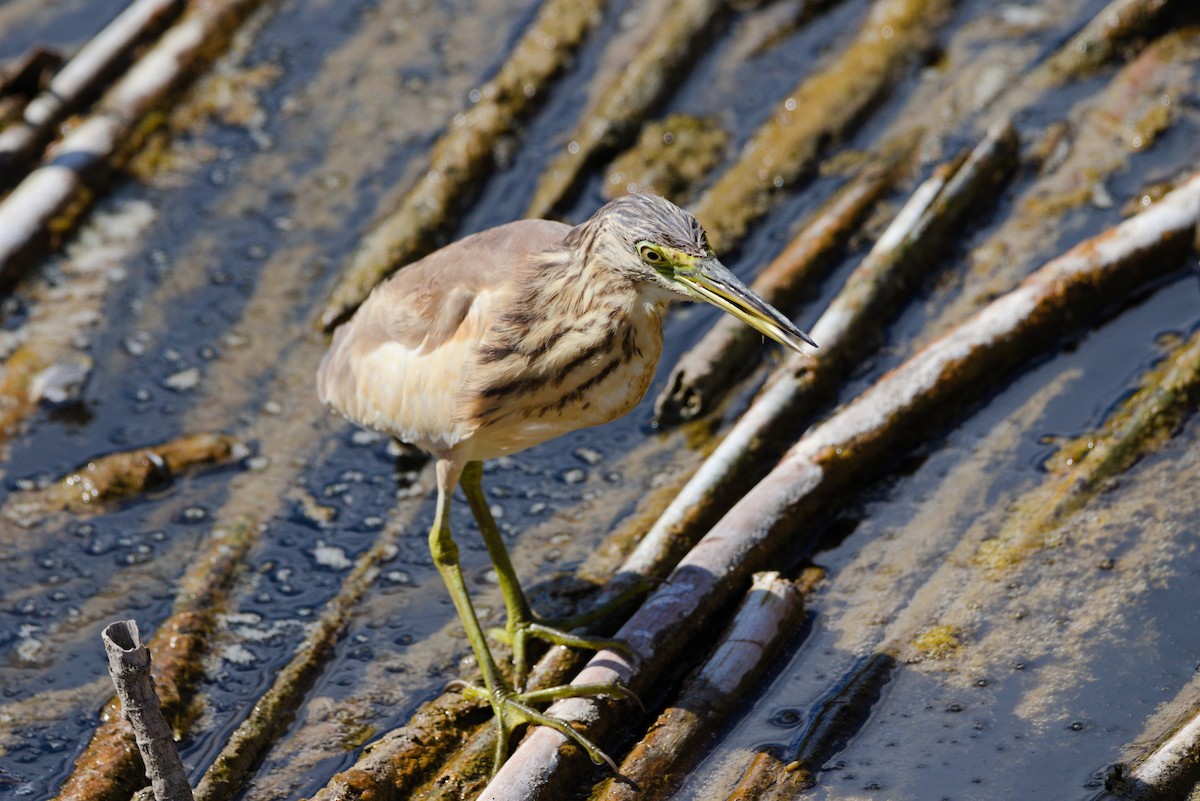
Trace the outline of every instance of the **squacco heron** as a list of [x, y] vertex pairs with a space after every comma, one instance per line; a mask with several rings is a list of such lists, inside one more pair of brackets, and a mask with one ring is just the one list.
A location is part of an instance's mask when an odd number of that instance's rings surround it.
[[[427, 451], [436, 459], [437, 508], [428, 540], [433, 560], [448, 589], [482, 672], [483, 687], [459, 683], [467, 694], [491, 703], [498, 733], [493, 771], [504, 761], [511, 729], [526, 722], [551, 726], [580, 745], [596, 763], [614, 764], [601, 750], [566, 723], [538, 712], [535, 704], [573, 695], [629, 695], [622, 687], [574, 685], [525, 692], [526, 644], [529, 637], [589, 649], [606, 643], [579, 638], [545, 624], [533, 616], [481, 488], [481, 460], [518, 452], [570, 431], [611, 421], [632, 409], [649, 388], [661, 352], [663, 311], [668, 302], [682, 297], [710, 302], [794, 351], [813, 344], [807, 335], [743, 284], [715, 258], [702, 227], [692, 215], [660, 197], [636, 194], [614, 199], [577, 227], [544, 220], [517, 221], [466, 237], [406, 267], [376, 289], [348, 322], [339, 328], [317, 374], [319, 397], [355, 423], [373, 428]], [[510, 684], [497, 666], [469, 597], [448, 522], [453, 489], [460, 482], [494, 566], [508, 617], [501, 638], [512, 646], [514, 682]]]

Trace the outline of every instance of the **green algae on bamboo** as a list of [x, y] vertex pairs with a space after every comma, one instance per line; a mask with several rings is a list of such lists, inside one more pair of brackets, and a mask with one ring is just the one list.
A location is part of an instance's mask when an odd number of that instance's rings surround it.
[[603, 0], [546, 0], [531, 28], [522, 37], [496, 76], [478, 90], [478, 101], [469, 109], [454, 116], [447, 129], [433, 146], [428, 168], [394, 211], [367, 233], [345, 267], [316, 324], [327, 332], [348, 318], [377, 284], [401, 267], [432, 250], [437, 236], [449, 232], [461, 211], [494, 168], [496, 143], [512, 131], [546, 97], [548, 84], [559, 73], [590, 30], [604, 6]]
[[[493, 765], [496, 733], [494, 725], [487, 722], [475, 726], [473, 731], [464, 734], [461, 741], [435, 775], [412, 795], [427, 801], [459, 801], [459, 799], [476, 797], [488, 783]], [[532, 672], [528, 684], [532, 689], [557, 686], [569, 681], [585, 661], [585, 656], [577, 651], [557, 646], [551, 648], [538, 662]]]
[[[1199, 173], [1150, 209], [1044, 265], [1017, 288], [921, 351], [802, 438], [766, 478], [757, 485], [700, 541], [617, 634], [637, 656], [635, 660], [607, 649], [597, 654], [575, 680], [578, 684], [619, 681], [636, 691], [657, 679], [652, 667], [675, 657], [743, 582], [786, 542], [796, 555], [800, 538], [814, 548], [817, 521], [829, 513], [841, 493], [883, 467], [930, 432], [948, 423], [947, 411], [971, 400], [1005, 373], [1045, 350], [1062, 333], [1081, 324], [1107, 304], [1182, 263], [1192, 244], [1200, 211]], [[569, 762], [561, 756], [562, 735], [541, 727], [532, 731], [484, 791], [489, 801], [538, 801], [560, 791]], [[579, 722], [597, 741], [617, 722], [581, 698], [556, 703], [548, 713]]]
[[[208, 545], [181, 579], [172, 613], [157, 629], [147, 646], [154, 655], [154, 676], [164, 714], [175, 729], [181, 728], [202, 672], [200, 659], [217, 624], [217, 616], [235, 576], [243, 567], [246, 554], [258, 539], [259, 527], [248, 519], [214, 529]], [[118, 699], [112, 698], [101, 711], [100, 723], [82, 754], [76, 759], [73, 770], [55, 796], [56, 801], [124, 801], [142, 782], [142, 765], [134, 741], [134, 734], [122, 717]]]
[[709, 42], [711, 33], [726, 10], [726, 4], [715, 0], [682, 0], [668, 4], [666, 13], [644, 37], [645, 41], [626, 68], [620, 71], [570, 136], [564, 150], [543, 173], [526, 213], [527, 217], [539, 218], [549, 216], [580, 186], [591, 166], [632, 139], [643, 119], [668, 96], [681, 70], [694, 63], [697, 55]]
[[774, 746], [758, 752], [754, 755], [738, 783], [729, 794], [728, 801], [792, 801], [812, 786], [810, 773], [799, 764], [785, 758], [782, 747]]
[[865, 110], [901, 78], [904, 72], [929, 45], [937, 28], [954, 5], [953, 0], [876, 0], [854, 41], [822, 69], [798, 84], [746, 146], [740, 160], [717, 180], [692, 211], [705, 225], [715, 250], [732, 249], [743, 239], [752, 224], [774, 206], [782, 192], [814, 169], [824, 143], [845, 134]]
[[[790, 314], [804, 292], [809, 291], [829, 267], [868, 214], [899, 177], [901, 166], [910, 156], [914, 137], [903, 137], [904, 143], [888, 149], [887, 153], [861, 171], [818, 210], [788, 245], [755, 279], [751, 288], [785, 314]], [[728, 321], [722, 318], [716, 322], [700, 341], [680, 358], [655, 401], [655, 415], [660, 424], [693, 419], [712, 410], [740, 377], [755, 365], [761, 352], [759, 335], [736, 320]]]
[[814, 327], [822, 347], [817, 356], [800, 354], [787, 359], [761, 394], [657, 520], [625, 562], [606, 593], [619, 591], [630, 576], [661, 578], [687, 549], [757, 481], [801, 430], [808, 417], [832, 391], [838, 378], [848, 373], [871, 347], [880, 321], [892, 313], [906, 292], [917, 283], [921, 271], [936, 267], [935, 254], [970, 209], [997, 196], [996, 189], [1015, 166], [1017, 141], [1011, 125], [996, 125], [975, 149], [940, 166], [914, 193], [868, 255], [860, 263]]
[[1045, 85], [1055, 85], [1084, 77], [1112, 59], [1133, 40], [1151, 34], [1173, 13], [1187, 6], [1187, 0], [1113, 0], [1105, 8], [1040, 66], [1031, 78], [1034, 83]]
[[460, 693], [444, 693], [420, 707], [405, 725], [388, 733], [368, 746], [353, 766], [337, 774], [313, 797], [312, 801], [405, 801], [413, 797], [420, 784], [437, 770], [449, 754], [463, 743], [463, 730], [486, 724], [488, 715], [474, 700], [467, 699]]
[[633, 148], [617, 157], [606, 171], [602, 194], [609, 201], [620, 195], [635, 192], [656, 194], [681, 204], [687, 192], [718, 164], [729, 137], [715, 119], [702, 119], [681, 114], [673, 114], [661, 120], [647, 123]]
[[1141, 458], [1155, 451], [1175, 433], [1200, 400], [1200, 332], [1175, 349], [1143, 378], [1141, 385], [1102, 426], [1065, 444], [1046, 462], [1047, 480], [1037, 488], [1022, 495], [1010, 511], [998, 536], [982, 541], [975, 558], [976, 563], [990, 569], [1003, 570], [1021, 562], [1030, 554], [1046, 546], [1053, 531]]

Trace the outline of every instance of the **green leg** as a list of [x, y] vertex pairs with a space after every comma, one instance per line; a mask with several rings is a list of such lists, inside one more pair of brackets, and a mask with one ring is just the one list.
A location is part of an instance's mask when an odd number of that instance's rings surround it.
[[[538, 712], [530, 704], [583, 695], [632, 696], [629, 691], [619, 686], [562, 686], [525, 694], [514, 692], [502, 676], [488, 646], [481, 626], [470, 599], [462, 574], [457, 547], [451, 535], [449, 524], [449, 507], [454, 486], [458, 481], [460, 469], [444, 458], [437, 463], [438, 495], [436, 516], [429, 536], [430, 550], [435, 564], [447, 587], [483, 674], [484, 688], [454, 681], [468, 696], [487, 701], [493, 709], [497, 736], [496, 752], [492, 770], [494, 774], [506, 758], [509, 735], [514, 727], [527, 723], [549, 726], [571, 739], [584, 749], [595, 764], [607, 764], [616, 772], [616, 765], [599, 748], [564, 721]], [[478, 489], [478, 475], [473, 482]], [[512, 571], [505, 554], [505, 562]]]
[[477, 461], [467, 464], [462, 473], [461, 483], [496, 571], [507, 614], [506, 625], [501, 639], [512, 646], [515, 683], [518, 688], [523, 688], [527, 673], [527, 642], [531, 636], [553, 644], [593, 650], [608, 648], [627, 651], [623, 643], [610, 639], [588, 638], [580, 637], [546, 624], [534, 615], [518, 580], [510, 558], [483, 492], [481, 484], [482, 464]]

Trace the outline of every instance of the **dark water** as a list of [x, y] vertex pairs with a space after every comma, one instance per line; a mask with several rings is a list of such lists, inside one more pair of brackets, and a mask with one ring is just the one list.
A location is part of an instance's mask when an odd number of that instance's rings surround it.
[[[170, 613], [181, 577], [213, 529], [248, 516], [262, 532], [233, 588], [205, 665], [196, 719], [180, 747], [197, 777], [288, 659], [353, 562], [388, 526], [400, 530], [397, 548], [280, 745], [270, 753], [246, 799], [309, 796], [354, 759], [361, 741], [400, 724], [459, 673], [466, 646], [425, 546], [432, 509], [427, 473], [410, 498], [396, 500], [396, 479], [411, 480], [382, 439], [363, 438], [317, 408], [310, 379], [322, 346], [308, 325], [361, 236], [417, 176], [442, 125], [499, 66], [537, 7], [524, 0], [478, 4], [370, 3], [281, 4], [262, 16], [221, 70], [227, 84], [203, 84], [188, 105], [207, 109], [177, 123], [158, 170], [119, 180], [95, 207], [87, 227], [119, 241], [96, 299], [61, 300], [51, 290], [76, 280], [73, 266], [100, 248], [86, 234], [28, 276], [5, 306], [5, 330], [22, 331], [41, 308], [94, 315], [69, 348], [90, 355], [95, 365], [77, 402], [39, 409], [6, 441], [0, 501], [11, 504], [25, 486], [55, 479], [98, 455], [209, 429], [244, 438], [252, 456], [235, 464], [178, 479], [143, 498], [93, 516], [54, 515], [26, 530], [5, 517], [0, 576], [0, 795], [48, 797], [69, 772], [109, 691], [98, 633], [109, 621], [132, 616], [149, 633]], [[1097, 504], [1081, 539], [1132, 565], [1112, 587], [1091, 587], [1095, 572], [1024, 565], [1019, 581], [1080, 590], [1029, 596], [1033, 616], [1081, 617], [1088, 593], [1127, 601], [1107, 628], [1089, 619], [1060, 644], [1022, 655], [1022, 631], [1005, 629], [1013, 599], [995, 591], [996, 620], [980, 609], [971, 658], [941, 671], [936, 663], [899, 668], [867, 724], [820, 776], [815, 794], [829, 797], [972, 798], [1080, 795], [1188, 682], [1197, 659], [1194, 536], [1200, 522], [1195, 496], [1173, 495], [1161, 518], [1148, 519], [1138, 500], [1188, 486], [1165, 475], [1175, 462], [1196, 477], [1194, 422]], [[809, 607], [809, 633], [779, 659], [776, 676], [725, 734], [680, 797], [717, 797], [722, 766], [750, 748], [791, 738], [773, 719], [790, 708], [799, 722], [838, 677], [885, 635], [886, 625], [859, 629], [850, 595], [873, 551], [940, 509], [962, 470], [994, 458], [980, 502], [946, 514], [962, 532], [1039, 480], [1053, 439], [1096, 428], [1161, 355], [1163, 334], [1186, 336], [1200, 326], [1200, 281], [1194, 256], [1184, 268], [1017, 372], [893, 475], [871, 483], [842, 514], [815, 560], [829, 575]], [[598, 431], [579, 431], [491, 466], [484, 480], [523, 577], [534, 583], [572, 571], [658, 480], [697, 461], [651, 427], [651, 403], [674, 362], [717, 319], [716, 309], [687, 307], [668, 318], [660, 375], [638, 409]], [[791, 88], [854, 33], [869, 4], [849, 0], [744, 61], [736, 54], [754, 11], [733, 11], [660, 113], [714, 114], [731, 133], [733, 155]], [[615, 3], [462, 219], [464, 233], [520, 216], [545, 165], [570, 134], [607, 43], [620, 32], [627, 6]], [[950, 304], [971, 252], [1000, 230], [1036, 177], [1025, 169], [988, 213], [971, 221], [911, 305], [879, 324], [884, 346], [847, 380], [838, 400], [848, 400], [906, 357]], [[1104, 183], [1116, 207], [1087, 206], [1027, 260], [1026, 269], [1119, 221], [1119, 205], [1152, 182], [1180, 176], [1200, 161], [1195, 81], [1170, 128]], [[13, 57], [35, 40], [73, 49], [115, 13], [120, 4], [89, 3], [34, 10], [0, 7], [14, 19], [0, 34], [0, 57]], [[748, 279], [787, 242], [798, 222], [841, 184], [836, 171], [791, 190], [726, 261]], [[914, 68], [830, 154], [870, 149], [908, 114], [923, 82], [946, 77]], [[1091, 80], [1048, 93], [1016, 119], [1024, 145], [1111, 80], [1112, 67]], [[498, 602], [485, 553], [460, 502], [454, 512], [468, 578], [494, 620]], [[951, 530], [931, 561], [900, 574], [896, 593], [871, 591], [899, 617], [957, 540]], [[995, 37], [1047, 53], [1102, 5], [1075, 3], [1073, 21]], [[810, 327], [870, 242], [868, 234], [818, 288], [796, 319]], [[992, 3], [964, 3], [938, 36], [942, 47], [993, 16]], [[567, 209], [568, 219], [582, 220], [601, 203], [597, 173]], [[979, 445], [1010, 417], [1020, 422], [1002, 445]], [[194, 369], [201, 377], [193, 390], [171, 389], [169, 378]], [[975, 140], [969, 129], [946, 131], [946, 153]], [[989, 637], [1013, 636], [1012, 658], [1002, 660]], [[1153, 524], [1175, 533], [1157, 541], [1141, 532]], [[1169, 568], [1151, 559], [1157, 547], [1173, 554]], [[742, 388], [728, 415], [743, 409], [751, 393]]]

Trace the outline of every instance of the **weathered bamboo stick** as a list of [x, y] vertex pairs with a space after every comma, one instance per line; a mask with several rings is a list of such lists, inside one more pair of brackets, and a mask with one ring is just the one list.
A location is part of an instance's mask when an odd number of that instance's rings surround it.
[[399, 539], [406, 533], [406, 526], [393, 520], [380, 534], [370, 548], [357, 559], [353, 568], [343, 580], [336, 596], [323, 606], [321, 614], [296, 649], [292, 658], [277, 674], [270, 688], [258, 699], [249, 715], [235, 730], [197, 785], [195, 795], [197, 801], [216, 801], [233, 797], [242, 787], [254, 767], [289, 721], [347, 627], [355, 608], [374, 583], [382, 564], [395, 555]]
[[97, 190], [119, 159], [138, 145], [137, 138], [146, 134], [143, 124], [151, 112], [161, 107], [198, 73], [198, 66], [211, 58], [225, 46], [239, 23], [261, 0], [216, 0], [199, 6], [168, 31], [104, 96], [93, 114], [64, 138], [55, 152], [24, 179], [0, 205], [0, 286], [14, 282], [29, 259], [51, 239], [51, 221], [79, 212], [79, 203]]
[[[149, 645], [156, 656], [154, 675], [168, 721], [176, 721], [191, 700], [199, 674], [197, 656], [204, 651], [227, 591], [252, 544], [257, 540], [259, 529], [248, 520], [214, 531], [207, 549], [180, 580], [179, 590], [172, 614], [157, 630]], [[59, 801], [124, 801], [141, 783], [141, 764], [130, 727], [120, 718], [120, 701], [114, 698], [101, 711], [100, 724], [56, 797]]]
[[88, 461], [85, 465], [48, 487], [14, 495], [4, 509], [5, 516], [19, 521], [43, 516], [56, 511], [69, 510], [78, 513], [93, 510], [109, 502], [143, 493], [194, 467], [224, 464], [235, 458], [246, 449], [233, 437], [215, 432], [185, 436], [162, 444], [104, 455]]
[[694, 64], [699, 51], [708, 44], [727, 6], [718, 0], [683, 0], [667, 5], [665, 15], [647, 26], [650, 34], [625, 69], [619, 72], [567, 140], [569, 144], [543, 173], [525, 215], [532, 218], [548, 217], [581, 186], [589, 168], [630, 140], [647, 114], [670, 94], [680, 73]]
[[1188, 714], [1174, 730], [1133, 765], [1119, 764], [1111, 769], [1105, 783], [1105, 790], [1089, 797], [1089, 801], [1159, 801], [1163, 799], [1192, 799], [1196, 797], [1195, 787], [1200, 785], [1200, 707], [1196, 702], [1194, 681], [1189, 683], [1177, 697], [1188, 704]]
[[1122, 779], [1127, 789], [1117, 797], [1134, 801], [1147, 801], [1181, 796], [1200, 780], [1200, 712], [1190, 719], [1170, 738]]
[[792, 801], [811, 786], [809, 773], [796, 763], [787, 761], [780, 748], [771, 748], [755, 754], [738, 784], [730, 792], [727, 801]]
[[[312, 801], [405, 801], [418, 796], [417, 790], [426, 779], [440, 768], [449, 755], [464, 743], [464, 731], [479, 727], [486, 722], [491, 712], [480, 707], [476, 701], [466, 699], [459, 693], [447, 692], [422, 705], [404, 726], [393, 730], [370, 745], [352, 767], [337, 774], [313, 797]], [[483, 728], [495, 732], [489, 721]], [[492, 751], [486, 757], [491, 760]]]
[[[945, 425], [948, 409], [968, 401], [1001, 374], [1046, 348], [1061, 332], [1086, 320], [1104, 304], [1178, 265], [1193, 244], [1200, 207], [1200, 173], [1141, 214], [1047, 263], [1011, 292], [999, 298], [898, 367], [823, 424], [810, 430], [788, 453], [777, 467], [715, 526], [616, 635], [630, 646], [635, 659], [602, 650], [574, 680], [579, 683], [620, 681], [636, 692], [644, 691], [694, 634], [763, 561], [784, 542], [801, 549], [815, 539], [815, 521], [829, 509], [838, 492], [874, 473], [925, 432]], [[482, 799], [534, 801], [558, 793], [571, 762], [564, 737], [541, 726], [531, 732], [485, 790]], [[550, 713], [579, 723], [597, 739], [615, 722], [597, 703], [581, 698], [556, 702]]]
[[38, 94], [42, 87], [61, 66], [63, 60], [61, 54], [55, 50], [36, 45], [31, 47], [19, 56], [8, 60], [0, 65], [0, 98], [12, 95], [20, 95], [31, 98]]
[[704, 224], [715, 249], [725, 251], [742, 241], [751, 224], [773, 207], [780, 192], [814, 169], [824, 143], [845, 133], [866, 109], [895, 83], [919, 52], [927, 48], [936, 29], [954, 6], [953, 0], [876, 0], [854, 41], [818, 73], [801, 82], [745, 147], [741, 159], [722, 175], [692, 210]]
[[130, 58], [133, 50], [181, 14], [186, 4], [185, 0], [135, 0], [73, 56], [53, 78], [48, 88], [32, 100], [25, 108], [21, 120], [0, 132], [0, 193], [12, 186], [27, 169], [39, 150], [55, 135], [58, 124], [69, 114], [75, 112], [91, 93], [95, 93], [122, 63]]
[[431, 151], [429, 167], [397, 208], [364, 237], [318, 318], [318, 326], [327, 331], [347, 319], [377, 284], [397, 269], [430, 251], [437, 236], [451, 230], [458, 214], [493, 168], [495, 143], [527, 116], [546, 95], [546, 88], [586, 36], [604, 5], [604, 0], [547, 0], [532, 27], [524, 34], [497, 75], [479, 90], [479, 100], [472, 108], [455, 116]]
[[139, 639], [136, 621], [128, 620], [110, 624], [101, 634], [108, 660], [110, 673], [120, 701], [121, 714], [134, 731], [137, 746], [156, 801], [190, 801], [193, 797], [186, 773], [175, 746], [172, 731], [163, 714], [150, 671], [151, 653]]
[[689, 679], [672, 705], [661, 713], [646, 735], [622, 762], [618, 777], [609, 777], [592, 796], [597, 801], [645, 801], [669, 797], [699, 757], [702, 742], [743, 699], [747, 688], [753, 685], [768, 666], [776, 649], [794, 633], [803, 619], [802, 609], [805, 590], [774, 572], [757, 574], [732, 623], [720, 638], [707, 662]]
[[[800, 298], [832, 264], [834, 258], [876, 203], [893, 185], [911, 148], [897, 148], [880, 163], [873, 163], [857, 175], [816, 212], [791, 242], [754, 280], [752, 289], [789, 317]], [[655, 414], [660, 423], [692, 419], [713, 409], [736, 380], [754, 367], [762, 351], [762, 336], [734, 317], [721, 317], [699, 342], [680, 358], [655, 402]]]
[[1043, 86], [1052, 86], [1087, 75], [1112, 58], [1120, 48], [1131, 40], [1149, 33], [1161, 24], [1164, 18], [1188, 4], [1183, 0], [1113, 0], [1105, 8], [1039, 67], [1030, 77], [1032, 83]]
[[939, 169], [913, 193], [912, 197], [851, 276], [812, 330], [821, 348], [817, 355], [799, 354], [789, 357], [766, 389], [655, 522], [605, 589], [605, 598], [622, 592], [631, 580], [661, 579], [675, 562], [769, 468], [835, 384], [873, 344], [872, 331], [917, 280], [918, 273], [937, 264], [931, 254], [978, 200], [994, 198], [996, 186], [1015, 167], [1017, 140], [1010, 124], [995, 126], [963, 162], [962, 156]]

